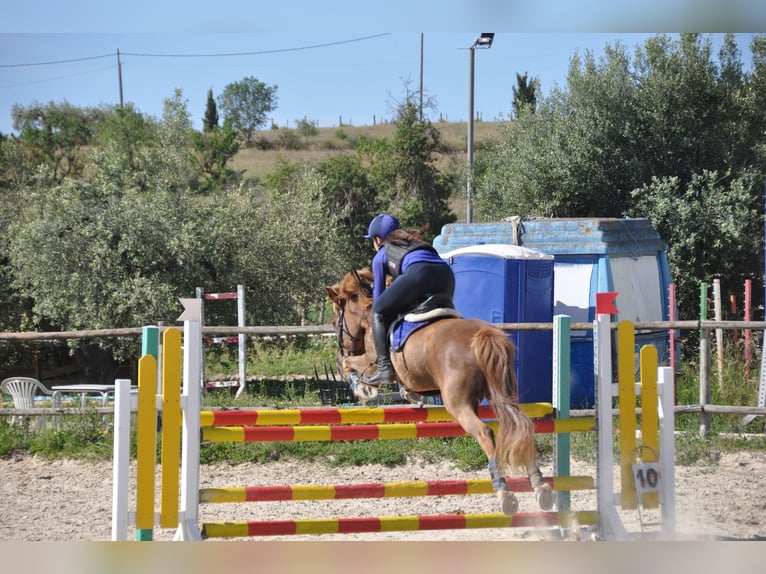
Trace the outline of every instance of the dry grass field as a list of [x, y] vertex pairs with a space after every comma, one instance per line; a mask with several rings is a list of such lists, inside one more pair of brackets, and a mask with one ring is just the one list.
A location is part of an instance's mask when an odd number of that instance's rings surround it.
[[[318, 163], [334, 154], [353, 153], [354, 147], [361, 137], [380, 139], [393, 137], [396, 127], [389, 122], [370, 126], [360, 126], [320, 127], [315, 135], [302, 136], [297, 129], [286, 128], [272, 129], [255, 132], [250, 147], [243, 147], [229, 163], [230, 168], [241, 173], [244, 181], [257, 181], [274, 170], [275, 163], [280, 160], [292, 163]], [[437, 157], [436, 164], [441, 171], [462, 174], [467, 162], [467, 124], [437, 121], [433, 125], [440, 131], [446, 151]], [[507, 122], [494, 122], [476, 121], [474, 125], [474, 151], [480, 148], [483, 143], [497, 137]], [[460, 221], [466, 217], [466, 199], [464, 194], [457, 194], [451, 201], [452, 209]], [[285, 146], [288, 141], [296, 145]]]
[[[244, 148], [231, 160], [230, 168], [242, 172], [245, 179], [250, 180], [260, 178], [271, 172], [276, 161], [280, 158], [289, 162], [319, 162], [332, 155], [352, 152], [355, 144], [363, 135], [373, 139], [392, 138], [395, 132], [395, 127], [391, 122], [370, 126], [357, 126], [325, 127], [317, 128], [316, 135], [302, 137], [296, 129], [282, 128], [259, 131], [254, 134], [251, 146]], [[450, 166], [459, 170], [464, 168], [466, 162], [467, 146], [467, 125], [463, 123], [436, 122], [432, 124], [439, 130], [448, 152], [438, 159], [439, 168]], [[482, 122], [474, 122], [474, 149], [499, 134], [505, 122]], [[284, 147], [283, 142], [288, 139], [297, 141], [299, 149], [291, 149]]]

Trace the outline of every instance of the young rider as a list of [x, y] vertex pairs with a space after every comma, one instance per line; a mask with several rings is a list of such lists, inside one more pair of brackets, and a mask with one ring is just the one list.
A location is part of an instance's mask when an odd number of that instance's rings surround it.
[[[387, 213], [382, 213], [371, 220], [366, 238], [372, 239], [376, 253], [372, 260], [373, 289], [372, 329], [376, 355], [377, 371], [363, 382], [376, 386], [393, 381], [394, 376], [389, 354], [388, 327], [397, 315], [408, 311], [435, 294], [445, 294], [453, 297], [455, 284], [454, 274], [446, 261], [442, 259], [433, 247], [422, 239], [422, 231], [401, 229], [397, 218]], [[386, 287], [387, 276], [395, 280]]]

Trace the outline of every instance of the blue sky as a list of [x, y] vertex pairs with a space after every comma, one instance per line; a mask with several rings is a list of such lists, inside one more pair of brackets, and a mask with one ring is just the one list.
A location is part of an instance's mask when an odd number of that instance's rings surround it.
[[[6, 6], [0, 28], [0, 133], [12, 132], [11, 105], [65, 100], [80, 107], [119, 103], [118, 49], [120, 55], [124, 101], [133, 103], [141, 112], [160, 118], [164, 99], [172, 96], [175, 88], [181, 87], [195, 126], [200, 129], [208, 88], [217, 96], [226, 85], [251, 75], [264, 83], [277, 86], [277, 109], [270, 115], [278, 126], [294, 126], [296, 120], [304, 117], [322, 127], [338, 126], [339, 121], [358, 126], [392, 118], [394, 107], [407, 91], [419, 92], [421, 63], [421, 31], [423, 35], [423, 84], [425, 95], [436, 102], [428, 117], [463, 122], [468, 116], [469, 48], [481, 31], [495, 31], [493, 48], [475, 51], [475, 111], [486, 121], [509, 117], [516, 72], [539, 78], [544, 95], [555, 85], [564, 86], [571, 56], [589, 50], [600, 56], [605, 46], [619, 41], [631, 50], [656, 33], [684, 30], [755, 32], [766, 29], [766, 11], [749, 0], [730, 0], [724, 4], [711, 0], [681, 0], [643, 3], [641, 10], [612, 1], [586, 0], [577, 3], [538, 1], [533, 9], [513, 0], [390, 0], [384, 3], [337, 0], [328, 3], [285, 1], [279, 3], [231, 0], [212, 3], [188, 0], [182, 9], [166, 2], [133, 1], [128, 8], [96, 1], [30, 2]], [[737, 40], [747, 64], [749, 33], [743, 33]]]

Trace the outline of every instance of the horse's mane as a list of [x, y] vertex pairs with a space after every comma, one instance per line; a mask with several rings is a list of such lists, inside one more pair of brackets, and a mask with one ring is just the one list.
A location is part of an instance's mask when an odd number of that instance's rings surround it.
[[353, 295], [361, 295], [371, 299], [371, 292], [373, 281], [373, 275], [370, 268], [366, 267], [358, 270], [353, 270], [345, 275], [338, 286], [338, 290], [346, 297]]

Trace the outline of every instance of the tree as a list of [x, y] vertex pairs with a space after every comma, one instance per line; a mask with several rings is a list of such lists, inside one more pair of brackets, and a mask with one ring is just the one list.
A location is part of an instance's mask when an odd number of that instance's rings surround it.
[[52, 101], [46, 104], [37, 102], [25, 107], [16, 103], [12, 107], [13, 126], [30, 151], [30, 161], [34, 164], [45, 163], [51, 167], [54, 177], [60, 181], [67, 175], [78, 175], [82, 172], [81, 148], [91, 142], [94, 110], [80, 108], [67, 102], [57, 103]]
[[537, 101], [537, 96], [539, 89], [539, 79], [528, 80], [528, 74], [526, 71], [522, 77], [518, 72], [516, 75], [517, 85], [513, 87], [513, 94], [512, 109], [514, 117], [518, 118], [521, 114], [523, 110], [527, 110], [531, 113], [535, 112]]
[[216, 102], [213, 96], [212, 88], [208, 90], [205, 113], [203, 119], [203, 132], [207, 133], [213, 131], [214, 128], [218, 127], [219, 119]]
[[337, 281], [350, 267], [352, 260], [336, 216], [327, 210], [323, 192], [327, 182], [318, 170], [310, 166], [300, 166], [293, 174], [285, 188], [279, 190], [267, 189], [266, 200], [260, 206], [254, 223], [259, 232], [250, 234], [243, 267], [253, 270], [253, 287], [261, 296], [260, 302], [264, 324], [304, 324], [310, 310], [326, 300], [325, 287]]
[[711, 281], [713, 277], [721, 277], [724, 289], [740, 288], [746, 278], [762, 278], [762, 260], [755, 269], [752, 254], [763, 252], [762, 198], [753, 194], [753, 188], [762, 188], [763, 176], [750, 172], [733, 179], [729, 175], [705, 171], [699, 175], [694, 175], [689, 183], [684, 185], [679, 177], [656, 178], [650, 183], [634, 191], [638, 210], [651, 221], [662, 237], [668, 240], [668, 260], [672, 267], [672, 275], [678, 293], [685, 295], [678, 300], [682, 317], [696, 317], [698, 313], [698, 302], [694, 296], [698, 292], [700, 281]]
[[349, 247], [349, 253], [353, 267], [361, 267], [369, 264], [370, 256], [369, 241], [364, 239], [370, 221], [378, 212], [377, 195], [368, 175], [367, 169], [358, 155], [341, 154], [327, 158], [316, 167], [324, 179], [323, 195], [325, 204], [330, 213], [336, 217], [346, 243]]
[[219, 106], [223, 112], [225, 119], [229, 119], [235, 129], [239, 131], [249, 146], [254, 131], [266, 124], [268, 114], [276, 109], [277, 97], [277, 86], [269, 86], [253, 77], [247, 77], [240, 81], [228, 84], [219, 98]]
[[205, 180], [203, 184], [204, 189], [213, 189], [226, 182], [228, 173], [227, 164], [230, 159], [235, 156], [239, 148], [235, 132], [231, 125], [231, 121], [227, 119], [222, 127], [215, 126], [211, 130], [201, 133], [195, 133], [193, 139], [196, 159]]
[[132, 185], [132, 179], [131, 175], [141, 169], [138, 159], [140, 149], [153, 145], [156, 138], [158, 122], [140, 113], [131, 102], [122, 106], [114, 106], [102, 108], [103, 114], [96, 123], [94, 129], [98, 150], [104, 151], [110, 150], [111, 170], [118, 170], [121, 174], [119, 185]]
[[[511, 215], [573, 217], [649, 217], [671, 247], [668, 257], [673, 274], [681, 279], [684, 290], [678, 288], [683, 313], [695, 314], [696, 298], [694, 282], [707, 281], [716, 268], [723, 274], [722, 287], [734, 289], [753, 264], [753, 252], [762, 260], [763, 252], [750, 238], [763, 236], [762, 207], [763, 182], [766, 175], [766, 151], [762, 135], [766, 130], [766, 57], [766, 41], [761, 35], [752, 41], [753, 72], [744, 72], [733, 36], [726, 36], [716, 62], [710, 39], [697, 34], [681, 34], [677, 41], [664, 34], [652, 37], [630, 57], [619, 43], [606, 48], [604, 57], [598, 62], [591, 53], [571, 58], [566, 90], [556, 89], [539, 103], [536, 114], [523, 114], [477, 157], [477, 213], [480, 219], [491, 220]], [[699, 247], [691, 250], [687, 238], [697, 238]], [[703, 241], [701, 232], [711, 236]]]
[[360, 141], [360, 150], [367, 154], [370, 165], [370, 178], [373, 188], [378, 189], [378, 208], [396, 214], [405, 226], [426, 227], [430, 236], [437, 235], [443, 225], [456, 221], [456, 216], [451, 212], [448, 201], [456, 187], [456, 177], [441, 173], [435, 166], [435, 154], [442, 146], [440, 131], [429, 121], [420, 119], [419, 107], [411, 94], [407, 94], [405, 100], [399, 105], [394, 123], [396, 131], [392, 141]]

